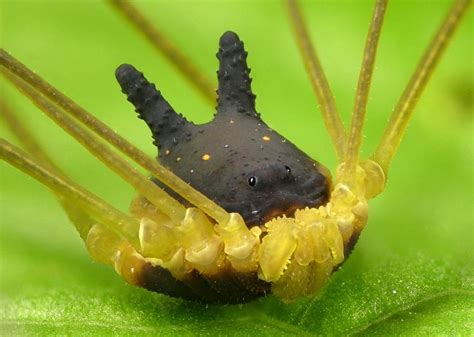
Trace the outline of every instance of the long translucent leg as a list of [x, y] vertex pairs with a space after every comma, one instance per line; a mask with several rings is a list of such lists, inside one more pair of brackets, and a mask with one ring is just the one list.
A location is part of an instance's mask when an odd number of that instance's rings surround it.
[[439, 60], [448, 43], [451, 39], [462, 18], [467, 11], [472, 2], [471, 0], [456, 0], [445, 19], [422, 58], [403, 93], [390, 119], [389, 123], [384, 132], [380, 144], [371, 158], [375, 161], [378, 162], [386, 174], [393, 158], [397, 151], [410, 119], [417, 102], [423, 91]]
[[180, 223], [184, 217], [186, 208], [152, 182], [137, 171], [123, 159], [113, 152], [96, 137], [45, 99], [30, 86], [13, 75], [6, 72], [6, 77], [40, 109], [44, 112], [55, 122], [84, 146], [89, 151], [143, 195], [159, 209], [176, 223]]
[[372, 19], [367, 38], [364, 52], [362, 65], [358, 82], [351, 125], [347, 144], [343, 170], [341, 178], [343, 182], [352, 185], [357, 174], [355, 174], [359, 160], [359, 154], [362, 140], [364, 121], [366, 112], [366, 108], [375, 61], [377, 48], [386, 8], [388, 0], [378, 0], [375, 6]]
[[9, 163], [40, 182], [49, 188], [55, 193], [65, 197], [69, 200], [74, 200], [84, 209], [100, 222], [107, 226], [107, 228], [130, 242], [137, 250], [140, 246], [138, 236], [138, 232], [139, 224], [137, 220], [121, 212], [86, 190], [80, 186], [55, 173], [35, 160], [29, 155], [0, 137], [0, 158]]
[[170, 63], [179, 71], [183, 74], [186, 79], [203, 95], [210, 104], [215, 104], [216, 98], [214, 87], [212, 83], [197, 67], [192, 61], [188, 58], [161, 32], [131, 3], [126, 0], [109, 0], [109, 4], [118, 10], [139, 32], [143, 34], [154, 47], [165, 56]]
[[288, 9], [290, 17], [294, 30], [296, 39], [315, 93], [321, 108], [324, 121], [335, 147], [338, 158], [342, 162], [344, 155], [344, 149], [346, 145], [345, 133], [341, 118], [337, 110], [335, 101], [322, 67], [310, 38], [305, 22], [298, 4], [297, 0], [287, 0]]
[[0, 48], [0, 63], [21, 78], [56, 104], [79, 120], [93, 131], [120, 151], [129, 157], [173, 190], [178, 194], [203, 211], [219, 223], [227, 223], [231, 216], [224, 209], [190, 186], [170, 171], [165, 168], [156, 161], [150, 158], [143, 152], [137, 148], [106, 125], [56, 89], [40, 77], [27, 68], [4, 50]]
[[[12, 109], [3, 102], [0, 102], [0, 116], [5, 124], [27, 152], [42, 164], [57, 175], [69, 180], [70, 180], [67, 176], [58, 166], [47, 153], [35, 137], [31, 129], [26, 126], [24, 121], [20, 120]], [[89, 214], [77, 206], [73, 200], [69, 200], [63, 196], [57, 195], [59, 202], [71, 221], [75, 226], [82, 238], [86, 241], [90, 228], [97, 222], [89, 216]]]
[[19, 119], [11, 108], [4, 102], [0, 101], [0, 116], [12, 134], [14, 134], [17, 139], [26, 151], [43, 163], [57, 171], [55, 172], [60, 172], [59, 168], [50, 157], [46, 152], [39, 142], [34, 136], [32, 132], [25, 126], [24, 122]]

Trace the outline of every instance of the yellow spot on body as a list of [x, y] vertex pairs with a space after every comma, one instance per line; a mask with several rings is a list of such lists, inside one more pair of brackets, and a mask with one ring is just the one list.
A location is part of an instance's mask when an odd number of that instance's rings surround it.
[[210, 159], [212, 157], [208, 154], [204, 154], [202, 157], [202, 160], [206, 161]]
[[165, 153], [167, 155], [168, 155], [172, 152], [170, 150], [166, 150]]
[[178, 163], [181, 159], [181, 157], [177, 157], [176, 160]]
[[262, 138], [263, 140], [268, 142], [269, 141], [272, 139], [268, 136], [263, 136]]

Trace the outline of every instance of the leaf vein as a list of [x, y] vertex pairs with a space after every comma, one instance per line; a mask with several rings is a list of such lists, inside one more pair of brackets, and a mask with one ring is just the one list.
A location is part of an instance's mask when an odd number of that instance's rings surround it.
[[389, 318], [402, 312], [409, 310], [426, 303], [432, 301], [446, 297], [461, 295], [465, 295], [474, 296], [474, 292], [470, 291], [453, 289], [447, 291], [435, 294], [409, 303], [394, 310], [389, 312], [375, 320], [359, 328], [347, 333], [349, 335], [354, 335], [362, 333], [370, 328], [375, 325], [380, 323]]

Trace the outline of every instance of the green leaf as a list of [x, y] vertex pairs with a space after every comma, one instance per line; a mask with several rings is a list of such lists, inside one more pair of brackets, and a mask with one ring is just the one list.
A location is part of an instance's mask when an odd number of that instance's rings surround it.
[[[385, 193], [371, 202], [370, 220], [352, 254], [319, 295], [287, 304], [271, 296], [244, 305], [226, 306], [207, 306], [171, 298], [127, 285], [110, 268], [92, 263], [83, 244], [53, 196], [41, 186], [4, 163], [0, 163], [0, 331], [5, 335], [240, 335], [473, 335], [474, 301], [472, 134], [472, 39], [469, 29], [470, 13], [454, 39], [418, 106], [413, 120], [394, 163]], [[99, 2], [27, 2], [5, 1], [0, 4], [2, 46], [100, 118], [152, 155], [154, 151], [148, 132], [121, 94], [112, 74], [116, 66], [127, 61], [143, 70], [176, 108], [198, 123], [210, 119], [212, 110], [181, 76], [108, 6]], [[336, 166], [334, 152], [315, 107], [315, 100], [290, 32], [283, 6], [275, 2], [184, 2], [139, 3], [151, 18], [211, 77], [217, 65], [214, 56], [219, 35], [229, 29], [237, 31], [245, 41], [257, 96], [257, 107], [267, 122], [314, 157], [332, 169]], [[449, 6], [449, 0], [427, 5], [421, 2], [390, 3], [382, 34], [365, 133], [364, 154], [368, 155], [375, 147], [390, 113], [421, 54]], [[320, 55], [345, 121], [349, 118], [372, 2], [302, 2]], [[15, 108], [65, 170], [80, 183], [124, 210], [134, 195], [133, 191], [91, 157], [2, 80], [0, 84], [1, 98]], [[0, 124], [0, 136], [13, 140], [13, 136]]]

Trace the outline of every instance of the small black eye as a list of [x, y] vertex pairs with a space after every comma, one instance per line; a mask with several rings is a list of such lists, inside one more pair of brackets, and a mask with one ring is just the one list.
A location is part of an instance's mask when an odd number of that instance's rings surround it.
[[248, 183], [251, 187], [255, 186], [257, 182], [257, 178], [253, 176], [248, 179]]
[[286, 171], [289, 175], [291, 172], [291, 168], [289, 166], [285, 166]]

